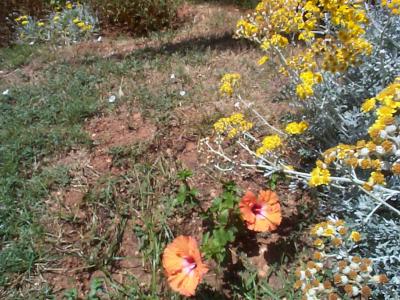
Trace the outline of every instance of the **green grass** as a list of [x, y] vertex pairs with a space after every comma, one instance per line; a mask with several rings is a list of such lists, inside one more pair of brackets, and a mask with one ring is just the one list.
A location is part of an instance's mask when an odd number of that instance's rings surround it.
[[[49, 194], [50, 190], [58, 186], [64, 186], [68, 184], [68, 171], [64, 168], [42, 168], [42, 160], [58, 152], [66, 151], [74, 145], [89, 145], [90, 141], [81, 128], [82, 121], [94, 114], [99, 108], [98, 99], [99, 95], [96, 89], [97, 78], [86, 68], [61, 65], [55, 68], [51, 67], [42, 72], [45, 80], [36, 85], [28, 84], [23, 84], [11, 86], [1, 86], [1, 90], [10, 89], [9, 96], [0, 95], [0, 163], [0, 233], [2, 248], [0, 255], [0, 286], [5, 288], [14, 283], [19, 274], [29, 275], [35, 264], [47, 255], [43, 244], [44, 233], [39, 221], [44, 212], [43, 201]], [[14, 68], [26, 62], [34, 48], [28, 47], [18, 47], [11, 49], [2, 49], [2, 64]]]
[[30, 46], [24, 45], [14, 45], [13, 47], [7, 48], [0, 48], [0, 70], [14, 69], [23, 65], [29, 62], [32, 58], [35, 53], [37, 53], [39, 46], [34, 45]]
[[[45, 231], [41, 223], [41, 217], [47, 213], [43, 201], [58, 187], [68, 186], [70, 180], [68, 170], [61, 167], [56, 168], [46, 167], [46, 163], [54, 154], [66, 152], [73, 147], [91, 146], [90, 139], [82, 128], [83, 122], [101, 110], [114, 109], [100, 95], [112, 90], [114, 82], [120, 82], [122, 77], [132, 75], [134, 79], [141, 79], [148, 65], [155, 70], [170, 69], [182, 56], [193, 64], [200, 63], [204, 59], [203, 55], [192, 51], [192, 55], [182, 54], [171, 55], [138, 52], [124, 60], [114, 59], [104, 59], [91, 55], [80, 58], [80, 64], [72, 64], [60, 58], [42, 53], [40, 59], [46, 61], [46, 56], [54, 63], [39, 67], [38, 74], [41, 79], [37, 82], [12, 85], [0, 84], [0, 90], [10, 89], [9, 95], [0, 95], [0, 142], [0, 234], [2, 245], [0, 256], [0, 285], [4, 289], [11, 288], [23, 278], [33, 274], [35, 265], [39, 262], [45, 262], [50, 254], [45, 243]], [[139, 172], [143, 181], [137, 182], [135, 190], [140, 196], [136, 204], [116, 205], [115, 187], [122, 183], [120, 178], [101, 178], [98, 184], [85, 196], [85, 200], [94, 216], [106, 207], [116, 215], [124, 215], [130, 209], [129, 205], [136, 205], [140, 211], [150, 211], [150, 202], [156, 192], [152, 186], [157, 181], [154, 176], [168, 177], [168, 167], [160, 165], [157, 172], [153, 168], [134, 167], [134, 172]], [[151, 285], [146, 293], [154, 296], [158, 293], [160, 254], [165, 244], [171, 237], [163, 210], [157, 214], [146, 214], [143, 221], [146, 225], [146, 231], [140, 236], [141, 246], [145, 254], [145, 263], [151, 266], [153, 277]], [[178, 95], [178, 90], [163, 88], [164, 82], [151, 91], [146, 86], [145, 82], [138, 80], [132, 91], [125, 91], [135, 98], [144, 114], [160, 121], [167, 121], [171, 115], [171, 111], [184, 100]], [[85, 258], [87, 265], [92, 268], [106, 270], [108, 265], [112, 265], [118, 246], [118, 240], [112, 241], [124, 231], [123, 225], [110, 231], [104, 236], [100, 236], [98, 229], [101, 224], [87, 224], [91, 238], [81, 247], [93, 250]], [[11, 71], [29, 62], [38, 54], [39, 48], [18, 46], [11, 48], [1, 49], [1, 66]], [[145, 149], [134, 148], [128, 149], [118, 148], [110, 150], [115, 162], [140, 158]], [[74, 216], [65, 215], [60, 217], [74, 223]], [[110, 217], [110, 224], [116, 222]], [[164, 220], [160, 228], [160, 218]]]

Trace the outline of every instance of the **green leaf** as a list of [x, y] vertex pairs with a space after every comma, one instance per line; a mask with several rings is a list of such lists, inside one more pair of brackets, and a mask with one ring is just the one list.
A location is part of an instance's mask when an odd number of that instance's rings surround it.
[[226, 210], [221, 211], [218, 218], [218, 222], [220, 226], [224, 226], [224, 228], [227, 224], [229, 219], [229, 210], [225, 209]]
[[192, 171], [190, 170], [184, 169], [180, 171], [177, 174], [178, 179], [182, 181], [184, 181], [193, 175]]

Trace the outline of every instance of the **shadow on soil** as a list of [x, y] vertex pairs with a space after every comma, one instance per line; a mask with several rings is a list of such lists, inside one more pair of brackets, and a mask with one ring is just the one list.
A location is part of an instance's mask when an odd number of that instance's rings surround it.
[[226, 300], [230, 299], [225, 295], [220, 292], [216, 291], [215, 289], [210, 286], [206, 284], [203, 284], [199, 289], [194, 299], [199, 300], [211, 300], [209, 299], [216, 300]]
[[255, 8], [256, 6], [259, 2], [259, 0], [192, 0], [192, 2], [197, 3], [211, 3], [221, 5], [234, 5], [241, 8], [250, 9]]
[[[159, 55], [170, 55], [174, 54], [185, 55], [189, 52], [194, 51], [198, 51], [215, 50], [222, 51], [230, 49], [235, 52], [241, 52], [257, 46], [246, 40], [240, 40], [233, 38], [232, 32], [227, 32], [222, 35], [214, 35], [201, 37], [185, 40], [175, 43], [167, 43], [159, 47], [148, 47], [131, 52], [127, 57], [134, 56], [138, 56], [153, 57]], [[114, 58], [122, 59], [121, 54], [115, 53]]]

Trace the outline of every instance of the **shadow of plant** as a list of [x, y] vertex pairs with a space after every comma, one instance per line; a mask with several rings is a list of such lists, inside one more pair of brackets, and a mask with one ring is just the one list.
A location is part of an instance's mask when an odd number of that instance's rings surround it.
[[178, 54], [183, 56], [192, 51], [199, 52], [209, 50], [214, 50], [223, 51], [229, 49], [236, 52], [241, 52], [256, 46], [247, 40], [238, 40], [234, 38], [232, 32], [226, 32], [222, 35], [213, 35], [198, 37], [177, 42], [178, 43], [167, 43], [159, 47], [148, 47], [134, 51], [127, 56], [116, 53], [112, 57], [119, 59], [134, 57], [143, 57], [150, 59], [158, 55], [167, 55]]

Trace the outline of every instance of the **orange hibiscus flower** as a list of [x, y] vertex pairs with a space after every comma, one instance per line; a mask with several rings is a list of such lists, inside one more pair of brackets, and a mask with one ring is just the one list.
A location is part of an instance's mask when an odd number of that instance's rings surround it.
[[272, 191], [269, 190], [265, 191], [260, 191], [260, 192], [257, 198], [251, 191], [247, 191], [243, 197], [239, 205], [242, 217], [246, 223], [248, 229], [255, 231], [261, 232], [272, 231], [276, 229], [281, 222], [282, 218], [281, 214], [281, 210], [278, 197], [276, 193]]
[[208, 269], [206, 265], [202, 263], [200, 251], [199, 251], [196, 240], [194, 238], [186, 236], [178, 236], [173, 242], [168, 245], [164, 251], [162, 261], [169, 284], [172, 289], [183, 295], [188, 296], [194, 295], [197, 286]]

